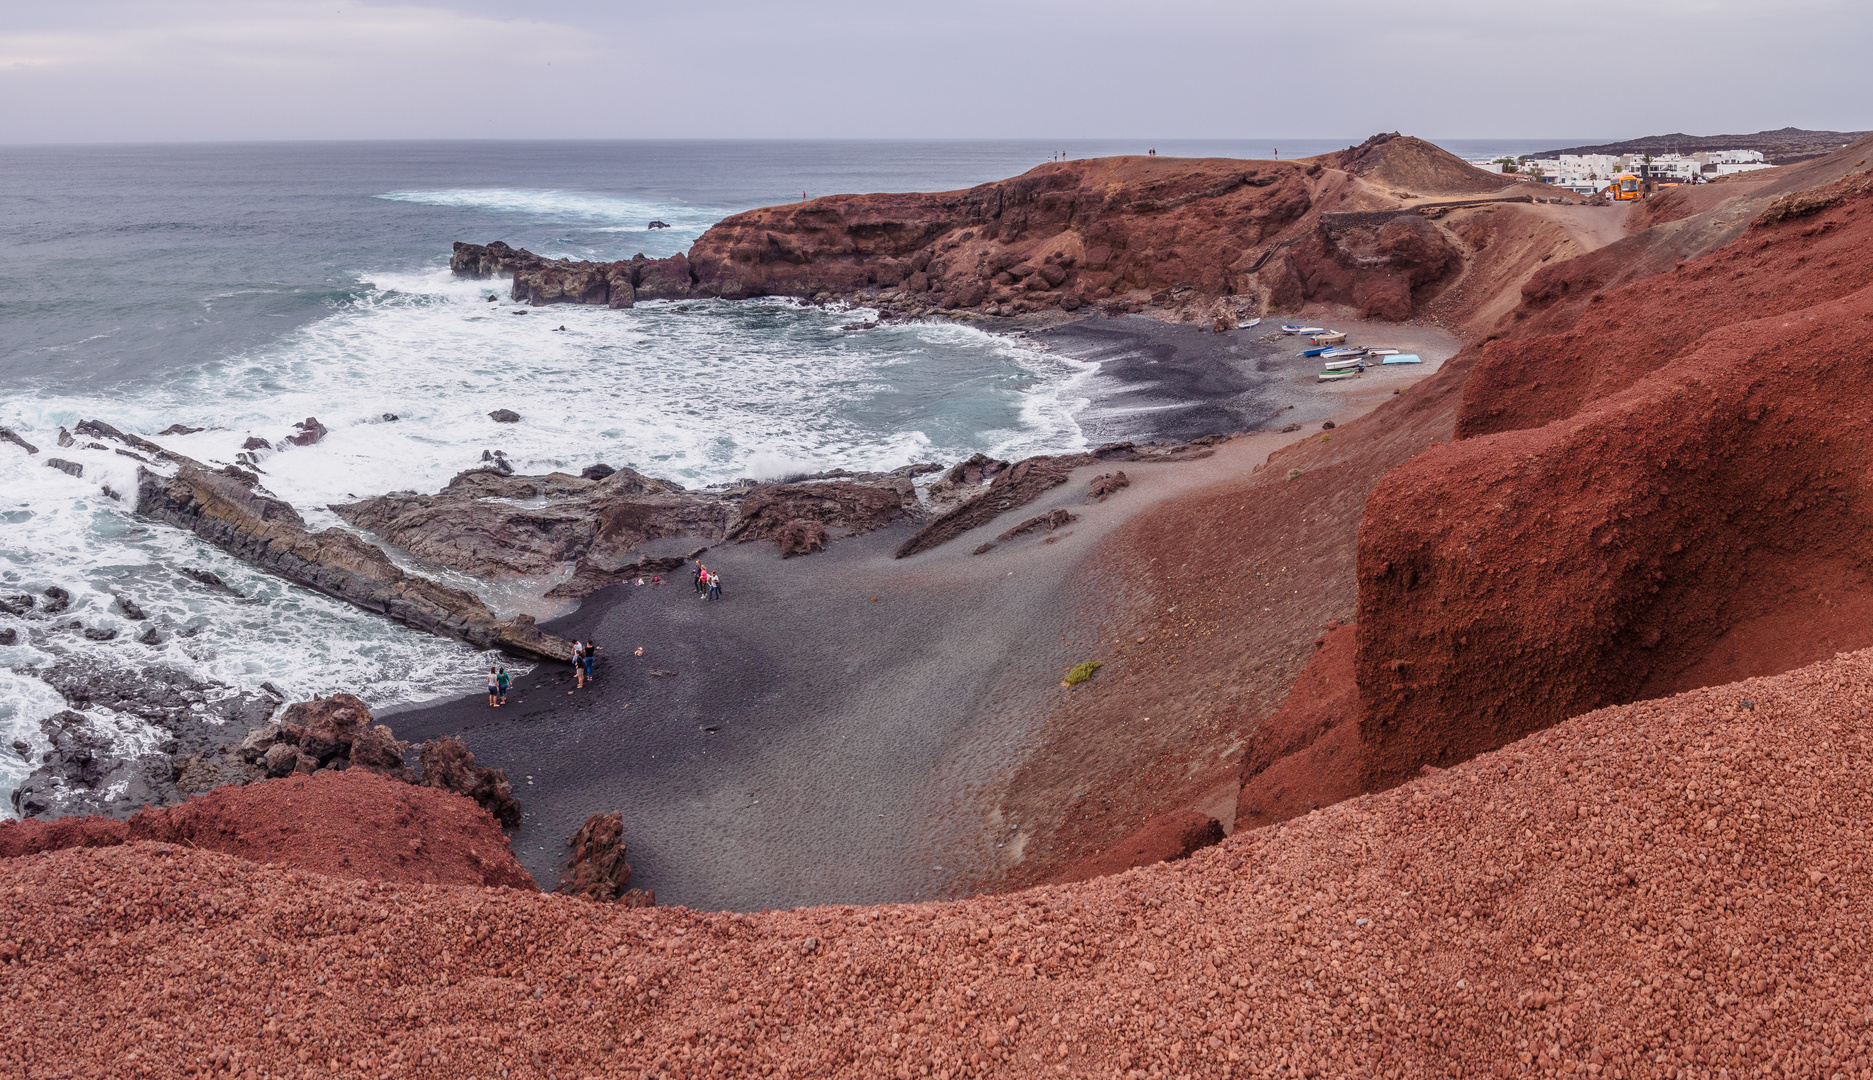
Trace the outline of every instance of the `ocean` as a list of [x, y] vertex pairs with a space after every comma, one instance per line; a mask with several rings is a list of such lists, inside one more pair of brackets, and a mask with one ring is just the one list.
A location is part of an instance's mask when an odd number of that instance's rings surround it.
[[[949, 190], [1017, 174], [1061, 151], [1073, 158], [1142, 151], [1130, 142], [745, 142], [401, 143], [0, 147], [0, 422], [40, 448], [36, 458], [0, 443], [0, 597], [70, 591], [71, 607], [56, 618], [0, 613], [18, 643], [0, 647], [0, 809], [48, 745], [38, 723], [67, 704], [38, 674], [69, 657], [102, 671], [171, 667], [237, 692], [270, 683], [293, 699], [344, 689], [381, 709], [479, 689], [485, 656], [263, 575], [187, 534], [133, 516], [137, 463], [107, 448], [57, 447], [59, 429], [93, 418], [151, 438], [174, 423], [205, 430], [160, 441], [203, 461], [230, 463], [250, 436], [279, 445], [297, 422], [315, 416], [331, 433], [316, 445], [260, 452], [264, 484], [320, 527], [339, 524], [329, 504], [394, 490], [435, 490], [497, 449], [522, 472], [573, 471], [602, 460], [694, 486], [840, 467], [882, 469], [985, 451], [1003, 457], [1079, 449], [1092, 364], [966, 327], [937, 323], [844, 331], [867, 312], [818, 309], [786, 301], [647, 303], [627, 312], [556, 305], [517, 317], [501, 283], [455, 280], [446, 269], [452, 241], [504, 241], [553, 257], [614, 259], [677, 253], [723, 215], [830, 192]], [[1349, 139], [1157, 143], [1162, 155], [1304, 156], [1346, 146]], [[1448, 143], [1464, 157], [1528, 152], [1563, 140]], [[139, 721], [93, 712], [128, 743], [151, 738]], [[49, 456], [83, 465], [82, 477], [43, 466]], [[185, 570], [214, 572], [231, 590], [208, 588]], [[517, 610], [519, 598], [488, 590], [495, 609]], [[518, 411], [521, 424], [493, 424], [493, 409]]]

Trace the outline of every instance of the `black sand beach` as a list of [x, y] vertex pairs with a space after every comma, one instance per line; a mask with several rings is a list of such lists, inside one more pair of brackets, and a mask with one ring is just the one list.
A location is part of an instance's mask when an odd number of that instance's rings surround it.
[[[838, 541], [825, 552], [783, 562], [771, 545], [730, 545], [701, 556], [725, 580], [722, 602], [697, 600], [684, 570], [663, 587], [618, 586], [589, 597], [578, 611], [545, 625], [561, 637], [595, 639], [603, 650], [596, 686], [573, 694], [570, 667], [546, 665], [518, 682], [509, 707], [491, 710], [480, 693], [387, 717], [401, 739], [462, 735], [484, 764], [506, 769], [528, 814], [513, 836], [516, 853], [544, 887], [553, 886], [568, 838], [588, 814], [622, 810], [636, 885], [657, 890], [659, 902], [739, 911], [815, 903], [872, 903], [941, 897], [1021, 843], [1023, 823], [1000, 819], [994, 788], [1013, 769], [1067, 666], [1101, 654], [1084, 629], [1103, 583], [1080, 580], [1085, 558], [1110, 530], [1154, 502], [1245, 472], [1293, 436], [1263, 435], [1226, 442], [1211, 459], [1125, 466], [1134, 485], [1105, 503], [1085, 504], [1086, 483], [1104, 468], [1088, 466], [1046, 497], [939, 549], [902, 561], [890, 557], [911, 526]], [[1318, 389], [1293, 340], [1266, 326], [1226, 335], [1139, 319], [1084, 321], [1033, 336], [1100, 364], [1087, 441], [1185, 437], [1345, 415], [1347, 383]], [[1082, 517], [1059, 533], [1024, 536], [977, 557], [970, 552], [1012, 524], [1059, 505]], [[1454, 354], [1456, 344], [1440, 331], [1405, 328], [1434, 359]], [[1368, 398], [1429, 372], [1425, 370], [1374, 376]], [[694, 543], [674, 541], [645, 547], [648, 554], [682, 554]]]

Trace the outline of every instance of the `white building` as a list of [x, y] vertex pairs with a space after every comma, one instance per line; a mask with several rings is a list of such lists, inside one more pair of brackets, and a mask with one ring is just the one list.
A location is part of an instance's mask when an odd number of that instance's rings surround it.
[[1707, 175], [1725, 175], [1774, 168], [1775, 166], [1761, 162], [1751, 163], [1730, 163], [1714, 164], [1708, 167]]
[[[1649, 163], [1650, 177], [1653, 181], [1674, 182], [1692, 182], [1703, 172], [1703, 164], [1695, 159], [1676, 154], [1653, 155]], [[1621, 170], [1644, 178], [1648, 165], [1643, 154], [1634, 154], [1625, 156]]]
[[1764, 155], [1760, 151], [1733, 149], [1692, 154], [1693, 158], [1705, 166], [1730, 165], [1760, 165], [1765, 163]]
[[1619, 173], [1619, 159], [1616, 155], [1604, 154], [1589, 154], [1585, 155], [1559, 155], [1558, 160], [1558, 170], [1562, 175], [1581, 176], [1591, 178], [1596, 176], [1601, 179], [1607, 179]]

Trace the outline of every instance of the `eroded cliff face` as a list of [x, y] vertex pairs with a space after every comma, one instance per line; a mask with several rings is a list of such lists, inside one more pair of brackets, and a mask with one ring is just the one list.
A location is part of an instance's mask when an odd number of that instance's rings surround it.
[[1873, 177], [1864, 172], [1768, 208], [1733, 244], [1638, 284], [1595, 294], [1569, 332], [1489, 343], [1465, 391], [1456, 440], [1389, 473], [1366, 505], [1359, 556], [1360, 620], [1357, 670], [1368, 783], [1395, 783], [1421, 766], [1460, 760], [1596, 707], [1792, 667], [1873, 642], [1873, 497], [1862, 460], [1873, 417], [1854, 388], [1873, 346], [1873, 272], [1860, 255], [1873, 240]]
[[503, 244], [457, 244], [451, 267], [464, 276], [514, 275], [513, 299], [537, 304], [560, 302], [629, 306], [638, 299], [737, 298], [772, 295], [825, 299], [861, 297], [896, 313], [967, 312], [1006, 315], [1100, 307], [1134, 312], [1153, 305], [1224, 318], [1319, 300], [1353, 305], [1365, 316], [1405, 319], [1463, 271], [1466, 246], [1460, 237], [1408, 203], [1428, 196], [1489, 194], [1504, 184], [1419, 139], [1379, 136], [1340, 154], [1300, 162], [1125, 157], [1049, 163], [1015, 178], [952, 192], [833, 196], [736, 214], [710, 228], [684, 256], [605, 263], [553, 262]]

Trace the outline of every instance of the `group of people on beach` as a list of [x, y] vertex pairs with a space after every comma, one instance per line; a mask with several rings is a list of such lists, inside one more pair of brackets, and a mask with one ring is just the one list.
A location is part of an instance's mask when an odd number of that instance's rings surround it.
[[[595, 642], [581, 639], [573, 642], [569, 658], [574, 669], [575, 687], [568, 695], [585, 688], [588, 682], [595, 682], [595, 667], [598, 648]], [[694, 577], [694, 585], [699, 599], [720, 600], [722, 595], [721, 574], [710, 571], [698, 561]], [[505, 668], [490, 667], [487, 687], [490, 707], [499, 707], [506, 704], [512, 679]], [[652, 583], [661, 584], [661, 578], [653, 578]], [[638, 584], [645, 584], [644, 580], [640, 578]], [[640, 647], [638, 655], [643, 655]]]
[[[576, 689], [584, 689], [587, 682], [595, 681], [595, 664], [598, 647], [594, 642], [586, 640], [574, 640], [571, 651], [571, 661], [574, 669]], [[569, 695], [575, 691], [568, 691]]]

